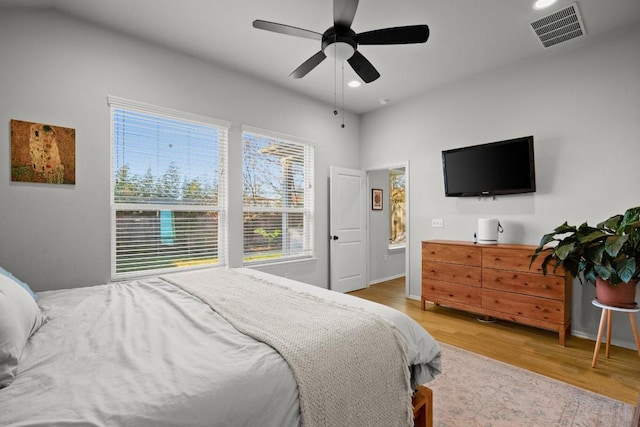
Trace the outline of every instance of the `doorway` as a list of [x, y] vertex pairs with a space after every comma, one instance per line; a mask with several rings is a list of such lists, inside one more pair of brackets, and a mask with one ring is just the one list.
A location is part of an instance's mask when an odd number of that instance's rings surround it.
[[[368, 250], [367, 255], [368, 285], [405, 277], [405, 294], [409, 295], [410, 284], [409, 271], [409, 235], [409, 161], [401, 163], [367, 169], [367, 190], [369, 195], [368, 218]], [[373, 206], [373, 194], [382, 195], [382, 205]]]

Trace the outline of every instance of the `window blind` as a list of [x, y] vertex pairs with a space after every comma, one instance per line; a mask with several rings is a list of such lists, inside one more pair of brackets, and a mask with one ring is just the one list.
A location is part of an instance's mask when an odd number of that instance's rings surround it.
[[309, 257], [313, 255], [314, 213], [313, 182], [314, 148], [310, 143], [296, 141], [293, 137], [281, 136], [270, 132], [246, 128], [243, 132], [243, 228], [244, 260], [245, 264], [271, 262], [301, 257]]
[[225, 264], [226, 252], [226, 179], [228, 124], [212, 119], [141, 103], [110, 97], [112, 132], [112, 277], [119, 278], [196, 266]]

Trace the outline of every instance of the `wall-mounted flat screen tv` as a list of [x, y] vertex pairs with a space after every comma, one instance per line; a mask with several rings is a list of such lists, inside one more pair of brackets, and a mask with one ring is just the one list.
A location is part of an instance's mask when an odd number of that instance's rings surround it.
[[442, 151], [442, 158], [444, 178], [445, 195], [453, 197], [476, 196], [486, 196], [535, 192], [536, 190], [534, 152], [534, 136], [528, 136], [519, 138], [453, 149]]

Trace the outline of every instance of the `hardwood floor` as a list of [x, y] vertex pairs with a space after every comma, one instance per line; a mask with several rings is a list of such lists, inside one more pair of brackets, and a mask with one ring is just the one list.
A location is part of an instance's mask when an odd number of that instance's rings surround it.
[[636, 406], [640, 392], [640, 358], [637, 351], [611, 345], [609, 360], [605, 357], [603, 344], [596, 368], [591, 368], [591, 364], [595, 342], [587, 339], [569, 336], [565, 348], [559, 345], [556, 333], [503, 321], [492, 323], [482, 323], [477, 320], [477, 316], [453, 309], [427, 304], [427, 310], [421, 310], [419, 301], [406, 298], [404, 278], [394, 280], [373, 285], [365, 289], [350, 294], [356, 296], [392, 307], [410, 316], [424, 327], [436, 340], [553, 378]]

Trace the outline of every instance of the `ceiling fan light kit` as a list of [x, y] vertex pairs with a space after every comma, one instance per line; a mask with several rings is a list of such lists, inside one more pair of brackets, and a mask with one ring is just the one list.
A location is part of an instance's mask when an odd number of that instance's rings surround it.
[[353, 56], [357, 48], [357, 44], [355, 41], [355, 33], [349, 29], [349, 34], [339, 34], [335, 29], [335, 27], [332, 27], [323, 34], [322, 39], [321, 47], [326, 56], [341, 62], [347, 60]]
[[352, 57], [356, 50], [350, 44], [343, 42], [335, 42], [332, 46], [332, 48], [325, 51], [325, 55], [332, 59], [337, 61], [342, 62]]

